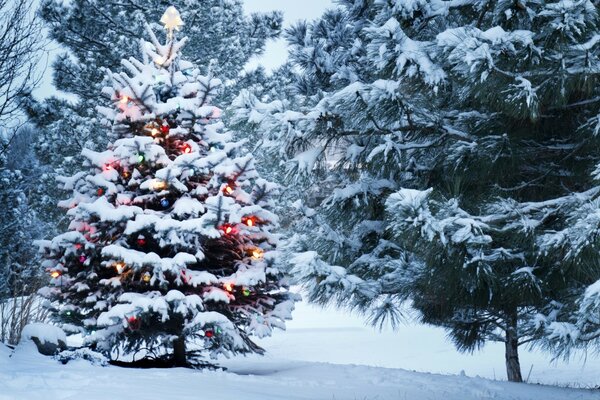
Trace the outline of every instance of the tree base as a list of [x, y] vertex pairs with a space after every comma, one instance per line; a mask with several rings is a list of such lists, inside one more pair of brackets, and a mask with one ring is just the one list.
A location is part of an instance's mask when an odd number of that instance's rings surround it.
[[147, 369], [160, 369], [175, 368], [179, 367], [183, 368], [196, 369], [220, 370], [225, 371], [226, 369], [215, 364], [204, 362], [200, 362], [196, 361], [192, 362], [188, 362], [184, 365], [182, 365], [173, 358], [145, 358], [140, 360], [128, 362], [115, 360], [109, 362], [110, 365], [124, 368]]

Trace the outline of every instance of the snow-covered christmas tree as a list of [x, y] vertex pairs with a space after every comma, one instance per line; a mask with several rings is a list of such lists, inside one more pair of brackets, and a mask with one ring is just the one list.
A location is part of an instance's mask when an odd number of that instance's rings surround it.
[[115, 103], [113, 108], [98, 107], [99, 111], [110, 130], [111, 143], [105, 152], [83, 151], [87, 169], [63, 180], [65, 188], [74, 194], [61, 205], [67, 208], [71, 223], [67, 232], [40, 244], [46, 258], [44, 265], [52, 277], [51, 284], [41, 292], [53, 306], [55, 318], [67, 332], [84, 335], [84, 343], [114, 359], [129, 360], [147, 356], [157, 357], [178, 366], [190, 365], [198, 357], [264, 352], [250, 337], [271, 335], [273, 328], [283, 328], [293, 308], [295, 296], [287, 291], [284, 275], [276, 267], [276, 237], [269, 231], [277, 225], [277, 216], [269, 211], [276, 185], [260, 178], [255, 169], [253, 155], [241, 155], [242, 143], [233, 141], [220, 119], [221, 110], [209, 104], [221, 82], [217, 79], [202, 75], [192, 64], [181, 59], [180, 51], [187, 41], [174, 36], [184, 23], [177, 10], [170, 6], [161, 20], [167, 31], [167, 43], [162, 45], [148, 26], [149, 42], [141, 41], [142, 59], [123, 60], [124, 73], [108, 73], [113, 86], [103, 91]]

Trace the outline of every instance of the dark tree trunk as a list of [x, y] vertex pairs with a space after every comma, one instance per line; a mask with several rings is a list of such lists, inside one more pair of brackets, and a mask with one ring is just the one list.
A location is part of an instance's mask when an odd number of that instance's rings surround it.
[[173, 342], [173, 358], [175, 366], [180, 367], [187, 367], [186, 350], [185, 341], [185, 337], [179, 335]]
[[512, 382], [523, 382], [518, 352], [517, 316], [516, 311], [509, 314], [507, 321], [506, 337], [505, 342], [505, 360], [508, 380]]

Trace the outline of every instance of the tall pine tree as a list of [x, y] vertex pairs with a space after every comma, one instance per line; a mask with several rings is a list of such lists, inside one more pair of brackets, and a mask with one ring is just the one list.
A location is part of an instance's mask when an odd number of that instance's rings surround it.
[[52, 278], [50, 286], [42, 291], [54, 307], [54, 316], [68, 332], [84, 335], [85, 342], [113, 359], [142, 354], [159, 356], [174, 366], [192, 365], [197, 356], [264, 352], [250, 337], [270, 335], [273, 328], [282, 328], [292, 309], [295, 297], [286, 290], [284, 277], [275, 265], [276, 238], [269, 231], [277, 225], [277, 217], [270, 210], [276, 186], [257, 176], [252, 155], [241, 155], [242, 142], [233, 142], [220, 119], [221, 111], [210, 104], [221, 84], [219, 80], [202, 74], [193, 64], [182, 59], [180, 53], [188, 39], [174, 39], [174, 32], [182, 25], [179, 12], [169, 6], [162, 19], [169, 33], [167, 43], [161, 44], [148, 26], [151, 42], [141, 42], [142, 59], [123, 59], [124, 72], [108, 74], [113, 86], [103, 90], [113, 107], [98, 107], [103, 119], [111, 128], [109, 148], [102, 152], [83, 149], [86, 169], [65, 180], [63, 186], [74, 194], [63, 203], [71, 220], [68, 231], [41, 245], [47, 259], [44, 263]]
[[585, 289], [600, 277], [596, 254], [597, 236], [583, 235], [583, 241], [570, 240], [568, 232], [585, 232], [596, 209], [597, 190], [591, 174], [599, 160], [597, 146], [599, 22], [596, 5], [590, 1], [407, 1], [343, 0], [340, 7], [312, 23], [302, 23], [287, 32], [291, 62], [302, 73], [293, 86], [296, 96], [286, 101], [261, 101], [246, 92], [236, 103], [238, 121], [270, 135], [267, 145], [289, 165], [293, 176], [317, 185], [296, 206], [305, 217], [292, 244], [295, 251], [310, 250], [294, 257], [298, 277], [305, 282], [314, 301], [334, 301], [364, 311], [374, 323], [399, 320], [405, 300], [410, 300], [424, 322], [446, 327], [459, 350], [473, 351], [490, 340], [505, 343], [508, 380], [522, 381], [517, 349], [520, 345], [545, 343], [547, 326], [570, 328], [577, 304], [597, 311], [597, 290]]

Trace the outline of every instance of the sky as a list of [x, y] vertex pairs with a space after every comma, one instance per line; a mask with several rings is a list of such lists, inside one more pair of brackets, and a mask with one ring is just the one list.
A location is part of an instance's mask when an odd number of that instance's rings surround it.
[[[285, 28], [289, 26], [298, 20], [305, 19], [310, 20], [319, 17], [328, 8], [333, 7], [333, 0], [257, 0], [244, 0], [244, 5], [246, 13], [257, 12], [263, 12], [277, 10], [283, 11]], [[267, 45], [265, 53], [262, 57], [253, 59], [249, 63], [245, 69], [252, 70], [261, 63], [267, 70], [271, 70], [283, 64], [286, 58], [287, 50], [283, 38], [275, 41], [270, 41]], [[56, 44], [51, 46], [48, 60], [44, 59], [41, 64], [44, 66], [47, 65], [41, 85], [33, 93], [39, 97], [46, 97], [51, 95], [54, 91], [51, 81], [52, 79], [51, 64], [53, 59], [59, 50]]]
[[[294, 23], [295, 21], [304, 19], [309, 20], [319, 17], [328, 8], [334, 7], [332, 0], [304, 0], [300, 1], [296, 0], [244, 0], [246, 13], [277, 10], [283, 11], [284, 15], [284, 22], [286, 27]], [[285, 61], [287, 51], [285, 43], [283, 39], [268, 43], [264, 56], [259, 59], [252, 60], [246, 68], [251, 70], [261, 63], [267, 70], [271, 70], [281, 65]]]

